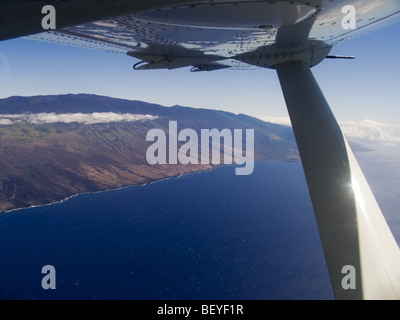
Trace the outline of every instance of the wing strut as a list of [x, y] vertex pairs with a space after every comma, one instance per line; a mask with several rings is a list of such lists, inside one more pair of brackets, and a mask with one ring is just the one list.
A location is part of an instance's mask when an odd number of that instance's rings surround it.
[[289, 112], [300, 153], [320, 233], [335, 296], [338, 299], [400, 299], [400, 250], [357, 162], [335, 118], [308, 65], [301, 61], [291, 61], [277, 65], [276, 67]]

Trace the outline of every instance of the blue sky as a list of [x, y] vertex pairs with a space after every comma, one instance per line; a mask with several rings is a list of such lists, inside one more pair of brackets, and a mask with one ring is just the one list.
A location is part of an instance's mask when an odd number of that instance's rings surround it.
[[[288, 115], [275, 71], [264, 69], [241, 71], [226, 70], [207, 73], [190, 73], [188, 68], [176, 70], [146, 71], [134, 71], [131, 66], [138, 61], [125, 55], [72, 47], [23, 39], [0, 42], [0, 98], [18, 95], [23, 96], [74, 93], [90, 93], [114, 97], [158, 103], [167, 106], [177, 105], [225, 110], [236, 113], [244, 113], [254, 116], [269, 116], [280, 117]], [[380, 122], [400, 124], [400, 24], [341, 44], [333, 49], [332, 54], [357, 56], [357, 60], [327, 60], [313, 69], [314, 73], [339, 121], [358, 121], [369, 119]]]

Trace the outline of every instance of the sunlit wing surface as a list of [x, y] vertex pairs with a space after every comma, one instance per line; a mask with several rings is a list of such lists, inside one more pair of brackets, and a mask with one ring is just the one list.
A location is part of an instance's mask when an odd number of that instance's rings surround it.
[[[196, 66], [196, 71], [205, 70], [215, 70], [229, 66], [237, 68], [244, 68], [253, 66], [272, 67], [277, 63], [297, 56], [308, 60], [312, 66], [322, 61], [328, 54], [333, 45], [394, 22], [400, 15], [400, 4], [398, 0], [377, 1], [373, 0], [357, 0], [317, 1], [199, 1], [194, 3], [163, 7], [155, 10], [144, 11], [134, 14], [122, 15], [103, 20], [65, 28], [55, 32], [38, 34], [32, 38], [115, 52], [126, 53], [148, 63], [140, 65], [138, 69], [178, 68], [188, 66]], [[353, 30], [343, 29], [342, 23], [346, 14], [341, 11], [345, 5], [353, 5], [357, 13], [357, 28]]]
[[[400, 0], [280, 0], [266, 1], [236, 0], [200, 0], [196, 1], [164, 0], [74, 1], [53, 2], [57, 10], [58, 30], [40, 34], [40, 8], [49, 1], [26, 1], [22, 10], [13, 5], [22, 1], [1, 2], [0, 21], [0, 39], [37, 33], [31, 38], [127, 54], [138, 59], [133, 67], [137, 70], [156, 69], [171, 69], [191, 66], [193, 71], [212, 71], [228, 68], [238, 69], [260, 67], [276, 69], [282, 86], [301, 156], [335, 295], [339, 299], [400, 299], [400, 250], [364, 177], [310, 69], [325, 59], [335, 44], [398, 22], [400, 17]], [[356, 14], [355, 28], [346, 28], [347, 11], [345, 6], [351, 6]], [[354, 284], [349, 285], [347, 280], [355, 276]]]

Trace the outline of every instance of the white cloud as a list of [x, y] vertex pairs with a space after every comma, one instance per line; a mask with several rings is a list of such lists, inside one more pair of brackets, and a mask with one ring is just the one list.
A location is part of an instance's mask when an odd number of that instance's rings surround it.
[[276, 117], [262, 116], [258, 116], [257, 118], [263, 121], [272, 123], [277, 124], [288, 126], [292, 126], [291, 123], [290, 118], [288, 117]]
[[93, 113], [87, 114], [83, 113], [63, 114], [49, 113], [27, 114], [8, 114], [0, 115], [0, 125], [9, 125], [17, 123], [39, 124], [54, 123], [74, 123], [74, 122], [86, 124], [93, 124], [117, 122], [128, 122], [150, 120], [154, 120], [158, 118], [157, 116], [136, 114], [122, 114], [110, 112], [104, 113]]
[[360, 122], [348, 121], [340, 123], [343, 132], [348, 139], [360, 139], [379, 142], [400, 143], [400, 125], [389, 124], [381, 123], [370, 120], [365, 120]]
[[0, 117], [0, 125], [10, 125], [14, 123], [9, 119], [1, 119]]
[[[400, 144], [400, 125], [388, 124], [378, 122], [370, 120], [358, 121], [360, 122], [352, 121], [347, 121], [339, 122], [343, 132], [347, 139], [352, 140], [365, 140], [373, 142], [383, 142], [393, 144]], [[289, 126], [291, 126], [290, 117], [277, 117], [259, 116], [258, 118], [263, 121]]]

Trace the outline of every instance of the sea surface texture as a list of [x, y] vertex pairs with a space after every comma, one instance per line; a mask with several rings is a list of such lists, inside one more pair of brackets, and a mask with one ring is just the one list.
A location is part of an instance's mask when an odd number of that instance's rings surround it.
[[[256, 299], [333, 299], [333, 294], [301, 163], [291, 162], [257, 162], [253, 176], [235, 176], [234, 166], [226, 166], [206, 172], [191, 174], [146, 185], [74, 197], [62, 203], [0, 214], [0, 299]], [[56, 290], [43, 290], [42, 285], [42, 268], [47, 265], [54, 266]]]

